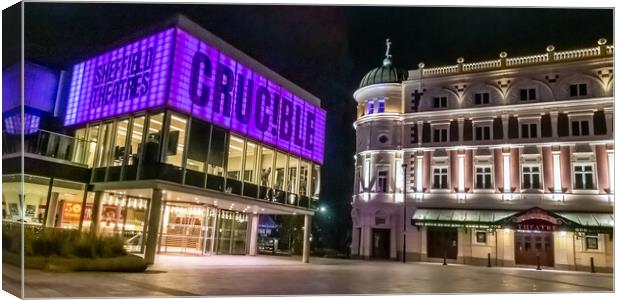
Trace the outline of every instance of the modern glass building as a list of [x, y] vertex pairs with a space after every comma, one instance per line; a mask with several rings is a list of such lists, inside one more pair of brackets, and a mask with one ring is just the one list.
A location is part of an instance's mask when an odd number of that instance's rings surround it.
[[4, 91], [3, 114], [3, 213], [5, 223], [24, 220], [26, 225], [71, 228], [124, 237], [128, 250], [144, 254], [150, 264], [158, 253], [179, 253], [199, 255], [228, 254], [256, 254], [259, 215], [294, 214], [304, 215], [304, 258], [307, 262], [310, 221], [319, 192], [321, 165], [323, 161], [325, 113], [320, 107], [320, 100], [184, 17], [177, 16], [113, 46], [73, 66], [69, 72], [58, 71], [32, 63], [24, 64], [24, 105], [20, 103], [21, 94], [10, 87], [19, 85], [20, 68], [5, 69]]

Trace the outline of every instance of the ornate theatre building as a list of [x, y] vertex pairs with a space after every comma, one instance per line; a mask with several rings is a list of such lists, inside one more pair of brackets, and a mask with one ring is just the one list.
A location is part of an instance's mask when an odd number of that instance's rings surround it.
[[538, 265], [559, 269], [609, 271], [613, 270], [614, 179], [613, 118], [613, 47], [601, 38], [596, 47], [558, 52], [554, 46], [548, 46], [545, 53], [510, 58], [505, 51], [496, 59], [478, 62], [466, 62], [460, 57], [455, 65], [428, 68], [421, 62], [416, 69], [403, 73], [392, 64], [389, 47], [382, 65], [366, 74], [354, 94], [357, 103], [355, 173], [352, 219], [353, 223], [352, 254], [361, 258], [384, 259], [402, 259], [420, 261], [443, 261], [468, 264], [502, 266]]

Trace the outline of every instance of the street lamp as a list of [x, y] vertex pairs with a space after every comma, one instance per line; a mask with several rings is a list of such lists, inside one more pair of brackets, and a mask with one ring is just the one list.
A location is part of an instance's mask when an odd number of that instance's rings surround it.
[[403, 172], [403, 188], [402, 186], [403, 192], [403, 255], [402, 259], [403, 263], [406, 263], [406, 222], [407, 218], [406, 201], [406, 170], [407, 164], [403, 162], [402, 166]]
[[326, 211], [326, 207], [325, 206], [321, 206], [319, 209], [320, 212], [325, 212]]

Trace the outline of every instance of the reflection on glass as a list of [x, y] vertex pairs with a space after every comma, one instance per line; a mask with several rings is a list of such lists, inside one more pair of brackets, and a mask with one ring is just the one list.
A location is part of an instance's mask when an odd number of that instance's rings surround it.
[[202, 172], [204, 172], [204, 166], [208, 151], [210, 131], [210, 125], [195, 118], [193, 118], [191, 122], [186, 166], [187, 169]]
[[301, 162], [300, 173], [300, 177], [299, 194], [303, 196], [309, 196], [308, 190], [309, 172], [309, 162], [302, 160]]
[[140, 251], [142, 245], [144, 226], [146, 222], [146, 210], [149, 204], [147, 199], [143, 199], [116, 194], [107, 193], [103, 195], [100, 217], [100, 234], [105, 235], [118, 235], [123, 237], [127, 246], [131, 246], [130, 251], [135, 252]]
[[232, 179], [239, 180], [241, 179], [241, 167], [243, 155], [243, 151], [244, 143], [243, 139], [235, 135], [231, 135], [230, 140], [228, 154], [227, 173], [227, 177]]
[[84, 193], [84, 186], [83, 184], [54, 179], [52, 193], [50, 199], [50, 212], [47, 217], [47, 225], [50, 226], [71, 229], [77, 229], [79, 226], [80, 218], [82, 210], [82, 204]]
[[226, 147], [226, 131], [217, 127], [213, 127], [212, 130], [211, 144], [210, 147], [207, 173], [219, 176], [223, 176], [224, 168], [224, 163]]
[[21, 201], [21, 176], [17, 175], [4, 175], [2, 186], [2, 199], [3, 221], [8, 222], [17, 222], [23, 219], [26, 224], [43, 225], [47, 208], [46, 203], [50, 180], [49, 178], [32, 176], [24, 176], [23, 190], [24, 200], [23, 207]]
[[86, 138], [89, 142], [87, 143], [86, 156], [85, 163], [90, 167], [92, 167], [94, 161], [96, 148], [98, 144], [99, 125], [94, 125], [96, 126], [89, 126], [88, 128], [88, 132]]
[[170, 114], [170, 123], [168, 137], [168, 145], [166, 151], [166, 163], [181, 167], [186, 133], [187, 118], [183, 116], [176, 114]]
[[281, 152], [277, 152], [276, 160], [276, 164], [275, 169], [276, 167], [275, 179], [274, 188], [279, 190], [283, 190], [284, 188], [285, 171], [287, 163], [287, 155]]
[[112, 157], [111, 166], [122, 166], [124, 159], [126, 151], [125, 143], [127, 135], [127, 130], [129, 122], [127, 119], [117, 122], [117, 130], [115, 136], [113, 137], [114, 143], [112, 150]]
[[246, 144], [246, 153], [244, 169], [244, 181], [252, 183], [257, 183], [256, 169], [257, 157], [257, 152], [258, 148], [257, 144], [249, 141]]
[[145, 116], [134, 118], [132, 128], [131, 138], [129, 148], [128, 165], [138, 165], [139, 155], [141, 150], [142, 142], [142, 137], [144, 128]]
[[112, 153], [110, 144], [113, 139], [112, 132], [113, 127], [113, 123], [111, 122], [102, 125], [102, 134], [101, 143], [99, 147], [98, 154], [98, 160], [97, 167], [103, 167], [107, 166], [109, 160]]
[[288, 176], [287, 189], [286, 191], [290, 193], [296, 193], [298, 192], [297, 187], [297, 181], [298, 175], [297, 173], [299, 160], [292, 156], [289, 159], [288, 172], [287, 170]]
[[260, 164], [261, 162], [260, 179], [260, 186], [270, 187], [272, 180], [272, 168], [274, 160], [274, 152], [272, 149], [262, 146], [261, 157]]
[[316, 197], [319, 195], [320, 189], [320, 174], [319, 172], [320, 168], [317, 164], [312, 164], [312, 168], [311, 187], [311, 191], [312, 195], [310, 196]]
[[161, 140], [161, 135], [163, 123], [163, 112], [155, 115], [151, 115], [149, 119], [149, 126], [146, 139], [144, 152], [144, 163], [154, 163], [159, 161], [159, 147]]

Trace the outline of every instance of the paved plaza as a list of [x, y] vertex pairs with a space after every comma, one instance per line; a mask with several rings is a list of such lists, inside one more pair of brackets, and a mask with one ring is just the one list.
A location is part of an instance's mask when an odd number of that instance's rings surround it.
[[[379, 294], [437, 293], [510, 292], [572, 292], [613, 291], [613, 275], [606, 274], [513, 268], [493, 268], [459, 265], [442, 266], [436, 263], [403, 263], [390, 261], [371, 261], [313, 258], [310, 264], [302, 264], [299, 257], [237, 256], [194, 257], [172, 256], [158, 256], [155, 264], [144, 273], [104, 273], [90, 272], [68, 273], [50, 273], [37, 270], [26, 270], [25, 296], [29, 298], [52, 297], [116, 297], [149, 296], [207, 296], [230, 295]], [[18, 282], [19, 268], [4, 265], [3, 280], [6, 290]]]

